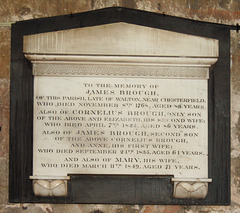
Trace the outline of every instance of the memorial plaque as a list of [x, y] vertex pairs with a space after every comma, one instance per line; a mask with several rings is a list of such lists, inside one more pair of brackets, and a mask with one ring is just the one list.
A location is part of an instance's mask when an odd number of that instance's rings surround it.
[[[202, 199], [206, 197], [208, 189], [208, 182], [212, 182], [208, 175], [208, 89], [209, 67], [217, 61], [218, 51], [218, 40], [209, 39], [123, 23], [117, 23], [100, 26], [29, 36], [24, 37], [24, 49], [25, 55], [33, 64], [34, 83], [33, 150], [33, 175], [29, 178], [33, 179], [34, 193], [41, 196], [67, 196], [67, 180], [73, 175], [145, 175], [170, 176], [174, 184], [173, 197], [178, 198], [195, 198]], [[195, 48], [187, 47], [183, 50], [179, 48], [188, 40]], [[90, 37], [91, 39], [85, 48], [81, 48]], [[101, 35], [101, 43], [96, 35]], [[174, 41], [178, 41], [177, 45], [173, 46]], [[186, 192], [182, 194], [182, 186]], [[121, 46], [128, 43], [130, 46]], [[48, 185], [46, 189], [41, 189]]]
[[229, 167], [229, 32], [220, 25], [202, 23], [122, 8], [110, 8], [104, 10], [17, 23], [13, 25], [11, 91], [11, 128], [10, 159], [10, 200], [14, 202], [93, 203], [138, 204], [227, 204], [230, 198]]
[[35, 77], [34, 86], [34, 164], [33, 176], [43, 175], [66, 176], [70, 174], [114, 174], [171, 175], [175, 177], [194, 178], [206, 178], [208, 173], [208, 153], [207, 84], [207, 80], [134, 78], [107, 78], [85, 77]]

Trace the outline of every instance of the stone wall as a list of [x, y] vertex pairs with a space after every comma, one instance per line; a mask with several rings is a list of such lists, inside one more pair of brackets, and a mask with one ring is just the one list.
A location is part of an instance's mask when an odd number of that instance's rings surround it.
[[160, 213], [189, 212], [187, 213], [197, 212], [201, 213], [210, 212], [240, 212], [240, 33], [231, 32], [231, 83], [232, 95], [231, 100], [232, 104], [231, 139], [231, 195], [232, 199], [231, 206], [152, 206], [148, 205], [144, 206], [116, 205], [70, 205], [56, 204], [52, 205], [48, 204], [12, 204], [8, 203], [8, 165], [9, 153], [8, 149], [9, 137], [10, 72], [10, 53], [11, 31], [9, 24], [11, 22], [36, 18], [68, 14], [115, 6], [119, 6], [155, 12], [197, 20], [226, 24], [240, 24], [240, 0], [77, 0], [53, 0], [49, 1], [39, 0], [16, 0], [12, 1], [6, 0], [0, 4], [0, 166], [1, 170], [0, 175], [0, 213], [5, 212], [27, 212], [66, 213], [70, 212], [91, 213], [109, 213]]

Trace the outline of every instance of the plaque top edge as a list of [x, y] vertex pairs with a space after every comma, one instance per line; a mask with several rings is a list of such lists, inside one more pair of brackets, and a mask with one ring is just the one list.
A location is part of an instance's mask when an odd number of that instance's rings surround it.
[[174, 66], [178, 65], [202, 67], [209, 67], [217, 62], [218, 58], [214, 57], [182, 57], [176, 56], [172, 57], [160, 56], [156, 57], [150, 56], [115, 56], [111, 55], [107, 56], [97, 55], [99, 56], [93, 55], [64, 55], [58, 54], [54, 55], [40, 54], [41, 55], [35, 54], [25, 54], [25, 57], [33, 63], [57, 63], [55, 62], [63, 63], [67, 63], [72, 62], [70, 63], [87, 64], [104, 64], [127, 65], [143, 65]]

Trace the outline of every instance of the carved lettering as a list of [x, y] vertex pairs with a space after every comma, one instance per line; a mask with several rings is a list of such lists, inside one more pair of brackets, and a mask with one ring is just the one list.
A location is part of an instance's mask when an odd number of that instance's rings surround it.
[[34, 174], [47, 175], [51, 172], [55, 175], [64, 176], [68, 174], [129, 174], [172, 175], [176, 177], [193, 178], [204, 177], [207, 173], [207, 120], [207, 84], [205, 80], [160, 79], [122, 78], [66, 77], [34, 77], [40, 87], [35, 89], [34, 102]]

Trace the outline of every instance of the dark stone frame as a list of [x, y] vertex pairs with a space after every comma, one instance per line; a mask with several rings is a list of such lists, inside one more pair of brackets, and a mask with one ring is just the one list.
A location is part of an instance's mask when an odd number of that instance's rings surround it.
[[[199, 205], [230, 205], [230, 197], [230, 29], [223, 25], [196, 21], [160, 14], [125, 8], [114, 7], [93, 11], [47, 18], [36, 19], [18, 22], [12, 25], [11, 58], [11, 88], [10, 138], [9, 181], [9, 201], [14, 202], [43, 203], [83, 203], [124, 204], [166, 204]], [[29, 178], [32, 173], [32, 151], [33, 129], [33, 87], [32, 64], [23, 56], [23, 36], [32, 34], [98, 25], [118, 22], [123, 22], [167, 30], [182, 33], [206, 37], [219, 40], [219, 60], [210, 72], [209, 87], [209, 176], [214, 181], [209, 184], [209, 189], [207, 197], [203, 200], [179, 199], [172, 198], [173, 185], [171, 183], [171, 177], [145, 176], [120, 176], [86, 175], [72, 176], [68, 186], [68, 192], [69, 196], [65, 198], [43, 197], [36, 197], [33, 193], [32, 186], [32, 182]]]

